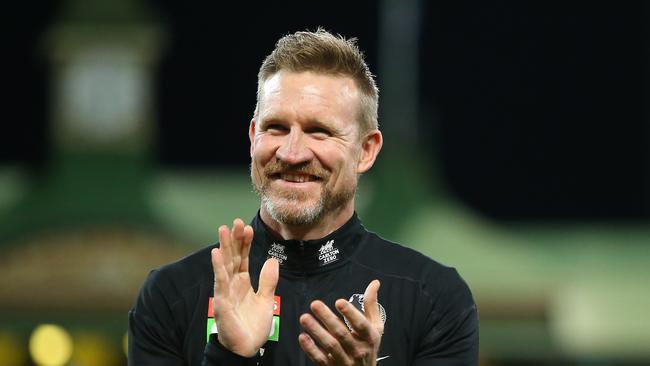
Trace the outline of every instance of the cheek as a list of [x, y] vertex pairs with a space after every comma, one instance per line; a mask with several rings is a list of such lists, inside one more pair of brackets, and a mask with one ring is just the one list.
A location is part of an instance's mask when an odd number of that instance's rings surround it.
[[266, 163], [274, 156], [276, 149], [272, 139], [265, 137], [259, 137], [252, 148], [252, 158], [255, 162], [260, 163]]
[[313, 151], [317, 161], [322, 167], [328, 170], [333, 173], [335, 173], [340, 170], [343, 162], [344, 156], [341, 151], [337, 147], [327, 143], [320, 142], [316, 142], [311, 144], [310, 148]]
[[356, 165], [354, 160], [355, 158], [353, 153], [349, 151], [336, 148], [332, 148], [319, 154], [319, 161], [323, 167], [331, 172], [333, 177], [336, 181], [343, 180], [348, 180], [350, 175], [356, 174]]

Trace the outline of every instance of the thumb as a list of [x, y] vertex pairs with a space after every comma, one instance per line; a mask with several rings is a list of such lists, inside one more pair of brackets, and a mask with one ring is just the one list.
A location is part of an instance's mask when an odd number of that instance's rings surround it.
[[259, 281], [259, 285], [257, 293], [264, 297], [271, 297], [274, 295], [278, 280], [279, 274], [279, 264], [277, 260], [272, 258], [266, 260], [261, 271]]

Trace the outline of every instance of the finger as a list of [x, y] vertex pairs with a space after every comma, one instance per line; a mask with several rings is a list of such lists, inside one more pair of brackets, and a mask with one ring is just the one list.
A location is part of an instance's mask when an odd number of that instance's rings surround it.
[[311, 303], [311, 310], [327, 329], [330, 334], [340, 343], [347, 352], [351, 352], [355, 350], [356, 344], [352, 334], [348, 328], [333, 311], [322, 302], [318, 300]]
[[279, 263], [275, 258], [271, 258], [267, 259], [263, 266], [260, 274], [259, 283], [257, 294], [266, 297], [273, 297], [277, 285], [279, 274]]
[[219, 226], [219, 239], [220, 245], [219, 250], [223, 259], [223, 263], [229, 275], [232, 276], [233, 273], [232, 268], [232, 257], [231, 238], [231, 234], [229, 228], [225, 225]]
[[307, 355], [312, 361], [318, 365], [328, 365], [329, 357], [318, 347], [314, 341], [309, 335], [305, 333], [301, 333], [298, 338], [300, 346]]
[[350, 364], [350, 359], [339, 341], [326, 329], [310, 314], [304, 314], [300, 317], [299, 321], [301, 325], [324, 353], [330, 355], [337, 364]]
[[347, 319], [355, 333], [361, 338], [374, 343], [383, 332], [383, 327], [377, 301], [377, 294], [380, 283], [375, 279], [368, 286], [364, 294], [364, 313], [361, 312], [348, 302], [342, 299], [337, 300], [336, 305], [337, 310]]
[[240, 218], [236, 218], [233, 223], [231, 234], [231, 246], [233, 266], [233, 271], [240, 272], [240, 266], [242, 258], [242, 245], [244, 229], [244, 223]]
[[229, 295], [229, 279], [228, 274], [224, 266], [222, 252], [218, 249], [214, 248], [211, 252], [212, 261], [214, 276], [214, 292], [215, 298], [227, 298]]
[[380, 286], [380, 282], [377, 280], [373, 280], [367, 287], [364, 293], [364, 312], [366, 316], [372, 324], [377, 325], [382, 325], [383, 329], [383, 323], [381, 318], [379, 306], [378, 301], [378, 293]]
[[378, 330], [373, 328], [373, 326], [363, 313], [347, 301], [342, 299], [336, 301], [335, 305], [337, 309], [348, 321], [353, 331], [357, 336], [366, 341], [372, 341], [378, 332]]
[[249, 258], [252, 241], [254, 233], [253, 229], [250, 225], [246, 225], [244, 228], [242, 247], [242, 257], [240, 267], [240, 271], [244, 272], [248, 272], [249, 268]]

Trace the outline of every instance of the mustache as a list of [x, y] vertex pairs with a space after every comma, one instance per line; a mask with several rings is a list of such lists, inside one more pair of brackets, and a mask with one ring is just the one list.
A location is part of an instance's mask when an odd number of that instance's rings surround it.
[[311, 163], [297, 164], [288, 164], [284, 162], [280, 161], [274, 161], [267, 164], [264, 169], [264, 174], [267, 176], [275, 175], [288, 172], [293, 173], [298, 173], [311, 175], [322, 179], [329, 177], [329, 172], [322, 168], [315, 166]]

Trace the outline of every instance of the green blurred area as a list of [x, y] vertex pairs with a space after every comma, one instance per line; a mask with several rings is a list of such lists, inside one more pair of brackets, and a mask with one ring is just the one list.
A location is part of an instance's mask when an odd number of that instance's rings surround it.
[[[650, 317], [646, 316], [650, 305], [650, 292], [647, 284], [650, 277], [648, 247], [650, 232], [646, 224], [546, 224], [506, 225], [494, 222], [457, 203], [451, 196], [430, 196], [409, 203], [409, 209], [373, 211], [373, 202], [405, 199], [400, 193], [418, 189], [396, 175], [391, 175], [393, 191], [378, 189], [381, 172], [377, 171], [364, 178], [358, 197], [360, 216], [369, 229], [419, 250], [440, 262], [456, 267], [470, 285], [478, 303], [481, 321], [481, 352], [486, 364], [511, 364], [516, 360], [573, 364], [615, 364], [650, 359]], [[175, 240], [183, 240], [178, 246], [161, 243], [158, 249], [163, 251], [173, 247], [176, 253], [187, 253], [215, 241], [217, 227], [237, 217], [251, 219], [258, 207], [257, 199], [251, 190], [247, 171], [158, 171], [153, 174], [142, 198], [163, 232], [173, 234]], [[24, 308], [3, 309], [0, 313], [4, 343], [0, 342], [0, 355], [7, 355], [7, 344], [18, 343], [26, 353], [26, 340], [32, 329], [40, 323], [53, 323], [61, 325], [73, 334], [93, 332], [104, 335], [105, 343], [97, 349], [120, 350], [116, 346], [126, 330], [126, 313], [130, 304], [127, 300], [111, 308], [105, 308], [100, 302], [92, 301], [67, 311], [63, 306], [54, 311], [33, 308], [27, 303]], [[5, 167], [0, 172], [0, 214], [5, 214], [10, 207], [28, 194], [29, 180], [17, 169]], [[397, 224], [392, 232], [372, 223], [392, 219]], [[150, 268], [137, 268], [141, 282]], [[132, 286], [126, 292], [134, 299], [137, 289]], [[118, 266], [127, 259], [113, 258]]]

